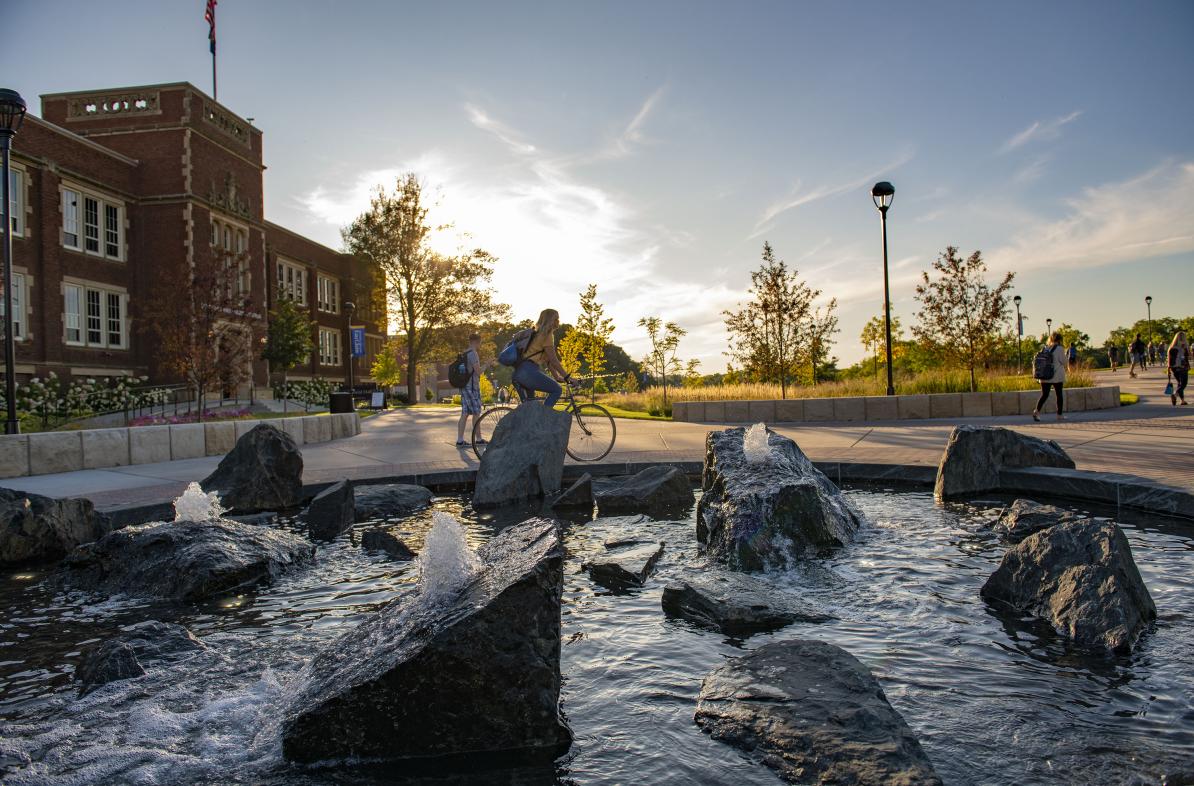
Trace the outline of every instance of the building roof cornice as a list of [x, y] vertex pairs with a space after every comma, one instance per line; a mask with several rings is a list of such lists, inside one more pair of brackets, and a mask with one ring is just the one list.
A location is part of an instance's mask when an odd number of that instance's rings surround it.
[[100, 152], [108, 156], [131, 166], [139, 166], [139, 160], [127, 156], [92, 140], [34, 115], [26, 115], [26, 121], [39, 125], [55, 133], [63, 135], [72, 141], [83, 145], [95, 151]]

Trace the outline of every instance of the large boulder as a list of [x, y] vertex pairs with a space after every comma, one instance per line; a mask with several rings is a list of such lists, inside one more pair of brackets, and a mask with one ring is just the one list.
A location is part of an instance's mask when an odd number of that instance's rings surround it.
[[823, 622], [834, 618], [801, 602], [790, 594], [776, 589], [768, 583], [744, 574], [703, 574], [691, 573], [673, 580], [664, 589], [661, 602], [664, 612], [670, 616], [685, 619], [701, 627], [717, 631], [731, 637], [744, 638], [759, 632], [774, 631], [796, 622]]
[[939, 499], [1000, 490], [1000, 470], [1004, 468], [1049, 467], [1074, 469], [1075, 463], [1055, 441], [1028, 436], [1006, 428], [959, 425], [951, 433], [939, 464], [935, 487], [935, 496]]
[[1017, 499], [1001, 512], [991, 528], [1004, 540], [1011, 543], [1019, 543], [1030, 535], [1064, 521], [1075, 521], [1085, 518], [1078, 513], [1024, 499]]
[[812, 463], [791, 439], [767, 430], [769, 453], [764, 462], [749, 462], [744, 451], [744, 427], [708, 432], [702, 483], [704, 493], [697, 507], [697, 538], [708, 554], [736, 569], [759, 570], [772, 566], [784, 566], [803, 554], [841, 546], [851, 541], [864, 517]]
[[186, 656], [206, 650], [206, 646], [181, 625], [151, 620], [127, 627], [117, 636], [106, 640], [96, 647], [86, 652], [74, 674], [74, 679], [79, 685], [80, 695], [84, 695], [109, 682], [139, 677], [145, 673], [143, 663], [172, 663]]
[[241, 437], [230, 452], [226, 454], [212, 474], [199, 483], [205, 492], [217, 491], [224, 508], [232, 512], [244, 513], [297, 507], [303, 500], [302, 485], [303, 461], [300, 450], [290, 435], [268, 423], [263, 423], [256, 426]]
[[314, 546], [303, 537], [286, 531], [218, 519], [199, 522], [195, 521], [159, 522], [116, 530], [93, 543], [81, 545], [64, 561], [66, 580], [74, 586], [111, 593], [122, 593], [193, 602], [272, 579], [292, 567], [310, 562], [314, 555]]
[[706, 677], [701, 688], [695, 721], [711, 737], [742, 749], [790, 783], [883, 786], [940, 786], [941, 782], [924, 751], [901, 716], [889, 704], [879, 683], [855, 657], [835, 645], [813, 640], [792, 640], [764, 645], [744, 657], [732, 659]]
[[92, 503], [86, 499], [55, 499], [0, 487], [0, 565], [59, 559], [78, 545], [96, 540], [109, 532], [112, 527], [107, 517], [94, 511]]
[[356, 521], [360, 522], [403, 517], [428, 507], [433, 496], [431, 490], [419, 485], [396, 483], [359, 486], [354, 487]]
[[500, 754], [539, 754], [552, 759], [569, 746], [572, 737], [559, 712], [563, 548], [556, 523], [537, 517], [505, 529], [479, 551], [480, 568], [456, 593], [415, 588], [333, 642], [312, 660], [297, 685], [282, 721], [283, 753], [288, 759], [305, 762], [352, 757], [398, 759], [437, 757], [448, 763]]
[[333, 484], [314, 497], [304, 515], [310, 537], [320, 540], [331, 540], [351, 528], [356, 519], [352, 483], [346, 479]]
[[653, 466], [645, 469], [630, 477], [602, 479], [595, 484], [594, 493], [599, 512], [603, 515], [632, 512], [686, 508], [692, 505], [695, 498], [691, 483], [682, 471], [672, 466]]
[[582, 567], [596, 583], [609, 589], [620, 590], [643, 586], [663, 554], [665, 543], [657, 541], [641, 541], [631, 540], [607, 544], [605, 551], [586, 561]]
[[1026, 538], [1006, 552], [1000, 564], [981, 589], [981, 595], [998, 606], [1046, 619], [1057, 630], [1080, 646], [1117, 652], [1128, 652], [1148, 623], [1156, 618], [1156, 609], [1133, 559], [1130, 546], [1122, 531], [1112, 522], [1089, 520], [1062, 521]]
[[499, 420], [489, 444], [481, 458], [472, 499], [474, 507], [494, 506], [542, 497], [560, 490], [564, 461], [572, 419], [568, 413], [544, 407], [542, 401], [531, 401], [522, 404]]

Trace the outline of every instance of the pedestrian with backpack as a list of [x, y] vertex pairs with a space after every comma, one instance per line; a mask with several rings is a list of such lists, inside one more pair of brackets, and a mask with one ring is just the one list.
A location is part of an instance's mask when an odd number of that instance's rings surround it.
[[[1194, 363], [1194, 356], [1184, 331], [1177, 331], [1167, 353], [1168, 373], [1172, 380], [1166, 390], [1170, 395], [1172, 405], [1177, 406], [1179, 398], [1182, 406], [1186, 406], [1187, 402], [1184, 395], [1188, 383], [1191, 367]], [[1172, 386], [1176, 382], [1176, 389]]]
[[[534, 399], [536, 391], [546, 393], [545, 406], [551, 409], [562, 395], [562, 388], [556, 380], [570, 381], [569, 375], [559, 362], [554, 341], [554, 332], [559, 326], [559, 315], [555, 309], [546, 309], [541, 312], [535, 328], [522, 330], [515, 334], [499, 355], [499, 362], [514, 368], [513, 382], [522, 402]], [[543, 372], [543, 366], [556, 378], [554, 379]]]
[[1145, 371], [1145, 345], [1139, 333], [1137, 333], [1134, 339], [1129, 346], [1129, 354], [1131, 361], [1131, 365], [1129, 371], [1130, 377], [1135, 378], [1137, 375], [1135, 369], [1138, 364], [1141, 371]]
[[1039, 422], [1039, 415], [1048, 400], [1051, 387], [1055, 393], [1057, 404], [1057, 420], [1064, 420], [1064, 408], [1063, 389], [1066, 376], [1066, 354], [1062, 344], [1061, 332], [1054, 332], [1050, 337], [1048, 345], [1040, 350], [1034, 361], [1034, 377], [1041, 385], [1041, 395], [1032, 414], [1033, 420]]
[[470, 444], [464, 440], [465, 429], [469, 418], [472, 417], [474, 428], [482, 409], [480, 389], [479, 385], [481, 370], [479, 352], [481, 336], [475, 332], [469, 335], [469, 348], [464, 352], [460, 353], [449, 367], [448, 375], [450, 384], [459, 389], [461, 398], [461, 412], [458, 422], [457, 448]]
[[1070, 369], [1074, 369], [1077, 367], [1078, 359], [1078, 353], [1075, 343], [1071, 343], [1067, 351], [1068, 364]]

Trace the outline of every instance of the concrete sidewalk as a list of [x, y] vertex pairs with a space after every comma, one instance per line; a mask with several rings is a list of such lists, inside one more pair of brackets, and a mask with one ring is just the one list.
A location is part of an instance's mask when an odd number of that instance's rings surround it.
[[[1096, 375], [1101, 384], [1119, 384], [1124, 391], [1142, 395], [1141, 403], [1120, 409], [1078, 413], [1062, 423], [1047, 415], [1039, 425], [1024, 416], [912, 421], [772, 426], [795, 440], [813, 460], [936, 466], [952, 426], [962, 423], [1008, 426], [1028, 434], [1056, 440], [1074, 459], [1079, 469], [1133, 474], [1194, 490], [1194, 407], [1173, 407], [1161, 396], [1165, 375], [1154, 370], [1133, 381], [1123, 371]], [[471, 450], [455, 448], [456, 411], [438, 408], [414, 408], [383, 413], [363, 421], [360, 436], [303, 448], [305, 483], [475, 468], [478, 464]], [[204, 478], [218, 465], [219, 457], [0, 480], [1, 486], [57, 497], [89, 497], [101, 508], [167, 501], [179, 495], [188, 482]], [[617, 442], [607, 461], [669, 461], [702, 459], [705, 433], [721, 425], [618, 419]]]

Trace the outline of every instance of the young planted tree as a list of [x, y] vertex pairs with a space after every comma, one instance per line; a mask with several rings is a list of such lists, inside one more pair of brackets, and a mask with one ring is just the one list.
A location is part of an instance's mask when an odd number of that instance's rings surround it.
[[1014, 275], [1011, 271], [993, 288], [986, 281], [986, 266], [978, 250], [966, 258], [959, 256], [957, 247], [949, 246], [933, 263], [933, 278], [928, 271], [922, 272], [923, 280], [916, 288], [916, 299], [922, 304], [912, 331], [919, 341], [942, 356], [969, 370], [972, 393], [977, 390], [975, 369], [988, 355], [998, 341], [1000, 327], [1007, 319], [1009, 293]]
[[839, 331], [837, 317], [835, 313], [837, 299], [833, 298], [825, 305], [814, 310], [808, 321], [808, 332], [807, 353], [812, 385], [816, 386], [818, 379], [818, 369], [829, 366], [829, 357], [833, 342], [833, 335]]
[[598, 375], [603, 374], [607, 366], [605, 352], [615, 328], [612, 319], [604, 316], [604, 306], [597, 301], [597, 284], [590, 284], [580, 296], [580, 311], [575, 327], [581, 341], [580, 351], [587, 367], [587, 374]]
[[[880, 359], [886, 357], [886, 333], [884, 321], [884, 315], [880, 314], [870, 319], [864, 326], [860, 336], [861, 343], [872, 353], [874, 362], [874, 374], [878, 379]], [[902, 328], [899, 318], [893, 315], [891, 319], [891, 325], [893, 345], [893, 363], [896, 352], [900, 348], [902, 339]]]
[[314, 325], [308, 314], [289, 297], [281, 296], [270, 314], [266, 343], [261, 357], [270, 363], [270, 368], [281, 372], [282, 378], [283, 404], [285, 413], [289, 398], [287, 387], [287, 379], [288, 371], [300, 363], [310, 359], [315, 346], [312, 337]]
[[403, 372], [400, 356], [403, 346], [402, 338], [390, 338], [385, 343], [371, 366], [370, 374], [378, 385], [387, 388], [395, 386], [402, 380]]
[[451, 326], [477, 323], [506, 314], [509, 308], [495, 302], [489, 285], [494, 259], [480, 248], [450, 256], [435, 252], [428, 246], [432, 227], [428, 222], [429, 207], [422, 200], [422, 185], [412, 172], [399, 177], [393, 192], [380, 186], [371, 200], [370, 208], [342, 231], [346, 250], [375, 264], [385, 280], [387, 298], [397, 314], [399, 332], [404, 339], [407, 389], [411, 401], [418, 401], [418, 366], [426, 361], [443, 329]]
[[651, 375], [660, 381], [664, 407], [668, 401], [667, 394], [669, 374], [677, 374], [683, 372], [683, 364], [677, 356], [678, 345], [680, 338], [686, 335], [686, 331], [673, 322], [663, 323], [659, 317], [643, 317], [637, 323], [647, 331], [650, 344], [650, 349], [643, 361], [643, 365]]
[[762, 256], [763, 264], [751, 274], [752, 286], [748, 291], [753, 297], [737, 311], [724, 311], [725, 324], [730, 336], [730, 349], [728, 353], [751, 376], [760, 381], [778, 383], [781, 387], [781, 397], [785, 398], [789, 382], [797, 376], [801, 357], [808, 357], [813, 300], [821, 294], [800, 279], [796, 270], [789, 270], [783, 260], [777, 260], [769, 243], [764, 242]]

